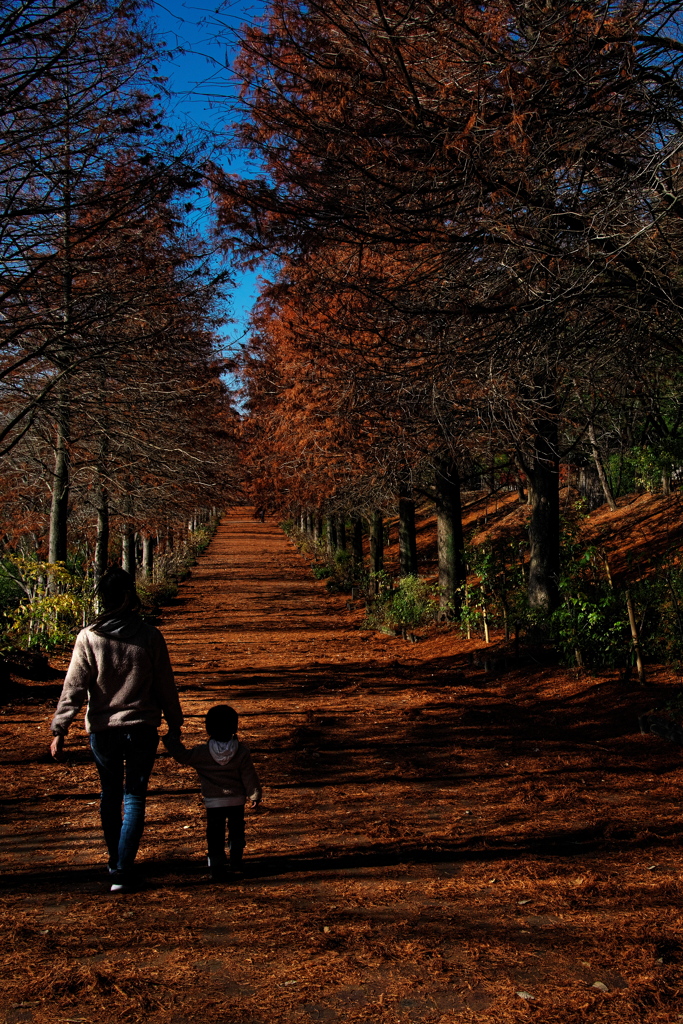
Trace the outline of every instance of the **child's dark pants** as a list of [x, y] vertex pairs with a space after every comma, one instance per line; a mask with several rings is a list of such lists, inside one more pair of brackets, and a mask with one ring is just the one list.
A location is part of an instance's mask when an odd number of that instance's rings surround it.
[[213, 866], [217, 866], [226, 862], [225, 844], [226, 838], [226, 823], [228, 834], [228, 844], [230, 852], [230, 863], [233, 868], [241, 867], [245, 842], [244, 805], [237, 806], [206, 808], [207, 821], [206, 833], [209, 863]]

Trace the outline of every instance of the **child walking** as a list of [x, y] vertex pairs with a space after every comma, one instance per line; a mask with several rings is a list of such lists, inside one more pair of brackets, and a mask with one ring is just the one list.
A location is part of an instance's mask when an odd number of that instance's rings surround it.
[[[202, 795], [206, 809], [206, 832], [209, 866], [213, 880], [222, 881], [241, 876], [245, 840], [244, 809], [247, 798], [255, 810], [261, 800], [262, 790], [249, 750], [237, 737], [238, 713], [229, 705], [216, 705], [208, 711], [204, 721], [209, 741], [188, 750], [177, 735], [170, 733], [162, 737], [165, 746], [176, 761], [194, 767], [200, 778]], [[229, 863], [226, 854], [226, 824], [228, 833]]]

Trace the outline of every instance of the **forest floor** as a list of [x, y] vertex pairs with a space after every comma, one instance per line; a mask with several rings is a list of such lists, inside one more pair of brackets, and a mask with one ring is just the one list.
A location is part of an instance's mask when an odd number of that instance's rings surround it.
[[203, 714], [213, 703], [233, 703], [265, 788], [263, 812], [247, 816], [247, 875], [242, 883], [219, 886], [206, 878], [202, 806], [194, 773], [161, 754], [153, 774], [140, 862], [144, 885], [136, 894], [109, 894], [98, 822], [98, 783], [81, 727], [71, 729], [65, 765], [49, 762], [48, 727], [61, 683], [17, 679], [0, 711], [3, 815], [0, 831], [0, 1016], [8, 1024], [87, 1024], [144, 1021], [148, 1024], [275, 1024], [279, 1022], [512, 1022], [683, 1022], [682, 767], [680, 749], [639, 731], [637, 718], [680, 682], [673, 673], [651, 671], [647, 689], [626, 688], [615, 673], [576, 674], [523, 651], [518, 661], [498, 641], [485, 651], [482, 639], [463, 640], [456, 631], [432, 627], [416, 644], [359, 628], [363, 613], [313, 579], [308, 566], [273, 521], [262, 524], [240, 509], [225, 517], [210, 547], [162, 619], [186, 714], [186, 742], [201, 742]]

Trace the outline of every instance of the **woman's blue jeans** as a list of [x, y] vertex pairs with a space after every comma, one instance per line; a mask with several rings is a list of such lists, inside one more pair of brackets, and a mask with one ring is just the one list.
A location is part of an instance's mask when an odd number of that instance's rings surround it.
[[100, 808], [101, 822], [108, 851], [110, 868], [124, 873], [130, 871], [135, 859], [144, 828], [145, 808], [148, 783], [154, 764], [158, 742], [158, 734], [155, 727], [143, 724], [113, 727], [91, 734], [90, 742], [102, 786]]

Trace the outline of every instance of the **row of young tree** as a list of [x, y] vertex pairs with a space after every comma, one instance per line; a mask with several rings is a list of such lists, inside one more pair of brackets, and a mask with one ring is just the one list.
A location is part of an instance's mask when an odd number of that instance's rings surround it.
[[680, 158], [683, 93], [680, 5], [659, 0], [499, 0], [489, 3], [406, 0], [273, 0], [267, 21], [245, 32], [239, 64], [246, 113], [238, 128], [243, 142], [264, 165], [263, 176], [241, 180], [215, 172], [223, 244], [240, 252], [244, 263], [271, 257], [277, 269], [262, 294], [243, 368], [248, 396], [249, 471], [256, 494], [273, 509], [315, 515], [319, 510], [372, 517], [413, 500], [416, 487], [432, 491], [439, 515], [442, 602], [458, 605], [465, 569], [460, 518], [460, 481], [482, 467], [523, 480], [530, 499], [528, 599], [531, 608], [551, 612], [560, 602], [560, 464], [588, 467], [617, 495], [639, 480], [658, 478], [666, 491], [683, 459], [681, 444], [682, 179]]
[[231, 463], [237, 417], [223, 379], [224, 364], [218, 343], [219, 295], [207, 242], [189, 226], [188, 215], [200, 178], [200, 144], [165, 123], [155, 66], [163, 51], [146, 19], [148, 4], [134, 0], [28, 0], [4, 6], [0, 16], [0, 457], [4, 550], [56, 563], [69, 560], [77, 547], [98, 578], [114, 556], [134, 569], [134, 534], [144, 537], [147, 567], [158, 537], [167, 546], [185, 535], [196, 510], [220, 507], [235, 471]]

